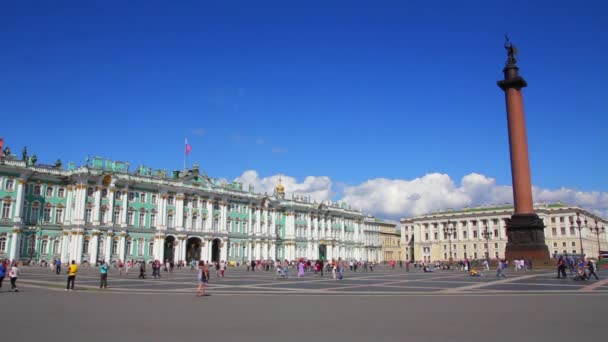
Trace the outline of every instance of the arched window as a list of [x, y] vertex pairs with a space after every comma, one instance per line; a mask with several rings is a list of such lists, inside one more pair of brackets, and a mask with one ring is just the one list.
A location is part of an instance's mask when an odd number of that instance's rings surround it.
[[39, 208], [40, 203], [36, 201], [37, 202], [33, 202], [32, 205], [30, 215], [30, 223], [32, 224], [36, 224], [38, 223], [39, 215], [40, 215]]
[[87, 190], [87, 197], [92, 197], [94, 194], [95, 189], [92, 187], [88, 187]]
[[118, 240], [113, 240], [112, 243], [112, 247], [111, 254], [114, 255], [118, 254]]
[[4, 236], [0, 236], [0, 253], [5, 253], [6, 251], [6, 246], [7, 238]]
[[32, 256], [35, 252], [36, 242], [36, 237], [35, 235], [31, 235], [28, 239], [28, 247], [27, 252], [28, 250], [28, 255]]
[[59, 254], [60, 241], [59, 238], [58, 238], [53, 241], [52, 254]]
[[132, 244], [132, 240], [130, 239], [128, 239], [126, 243], [126, 255], [132, 255], [133, 253]]
[[46, 254], [48, 253], [47, 248], [48, 250], [48, 241], [47, 239], [43, 239], [41, 242], [41, 250], [40, 248], [41, 254]]
[[11, 214], [11, 202], [9, 197], [9, 201], [4, 200], [2, 207], [2, 211], [1, 218], [4, 219], [9, 219]]
[[153, 256], [154, 254], [154, 243], [152, 240], [149, 244], [148, 254], [149, 256]]
[[90, 244], [88, 239], [85, 239], [83, 243], [83, 252], [81, 253], [85, 254], [89, 254], [89, 246]]
[[10, 179], [8, 179], [5, 183], [5, 190], [8, 191], [13, 191], [14, 189], [14, 180]]
[[98, 243], [99, 259], [102, 259], [103, 256], [105, 256], [105, 241], [103, 236], [100, 236]]
[[142, 238], [140, 238], [137, 242], [137, 255], [139, 256], [143, 256], [144, 252], [144, 248], [145, 240]]

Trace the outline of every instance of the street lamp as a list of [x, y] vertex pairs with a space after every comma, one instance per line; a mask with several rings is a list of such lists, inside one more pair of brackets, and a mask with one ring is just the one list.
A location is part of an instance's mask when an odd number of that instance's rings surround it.
[[452, 225], [450, 220], [448, 220], [446, 225], [444, 226], [443, 231], [448, 237], [449, 241], [449, 260], [450, 264], [453, 260], [452, 255], [452, 248], [451, 239], [452, 235], [456, 233], [456, 229], [457, 228]]
[[488, 227], [486, 226], [484, 226], [484, 230], [481, 235], [482, 235], [482, 237], [486, 239], [486, 260], [490, 261], [489, 260], [489, 238], [491, 237], [492, 233], [493, 232], [488, 231]]
[[579, 237], [581, 252], [581, 257], [584, 258], [584, 250], [582, 240], [582, 235], [581, 230], [587, 226], [587, 220], [585, 217], [584, 222], [584, 226], [581, 225], [580, 215], [577, 211], [577, 217], [576, 222], [577, 226], [574, 228], [577, 228], [579, 232]]
[[596, 234], [598, 246], [598, 260], [600, 259], [601, 251], [599, 236], [600, 232], [603, 233], [604, 233], [605, 229], [602, 225], [602, 227], [598, 227], [598, 223], [597, 219], [593, 222], [595, 222], [595, 227], [590, 227], [591, 232]]

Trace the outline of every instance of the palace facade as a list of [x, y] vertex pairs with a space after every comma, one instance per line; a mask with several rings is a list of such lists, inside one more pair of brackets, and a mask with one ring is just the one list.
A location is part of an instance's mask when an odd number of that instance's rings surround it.
[[127, 260], [217, 261], [221, 260], [242, 262], [267, 259], [294, 260], [301, 258], [333, 260], [337, 258], [376, 261], [382, 258], [380, 231], [382, 221], [352, 209], [347, 204], [330, 202], [318, 203], [307, 197], [297, 196], [286, 198], [284, 186], [279, 182], [273, 195], [255, 193], [253, 187], [244, 190], [241, 183], [222, 183], [201, 173], [196, 165], [191, 170], [168, 172], [142, 167], [130, 173], [128, 163], [95, 158], [78, 167], [71, 163], [65, 170], [59, 163], [55, 166], [36, 165], [30, 158], [19, 160], [13, 155], [5, 153], [0, 160], [0, 257], [15, 260], [50, 260], [59, 258], [63, 261], [74, 260], [79, 263], [84, 262]]
[[[513, 206], [492, 206], [443, 211], [411, 218], [400, 219], [402, 244], [405, 260], [412, 261], [439, 261], [471, 259], [498, 258], [503, 258], [507, 241], [505, 220], [512, 216]], [[589, 212], [580, 207], [558, 203], [545, 205], [536, 205], [534, 209], [546, 226], [544, 230], [546, 243], [552, 256], [563, 254], [584, 254], [591, 257], [598, 257], [600, 251], [608, 251], [607, 233], [608, 221]]]

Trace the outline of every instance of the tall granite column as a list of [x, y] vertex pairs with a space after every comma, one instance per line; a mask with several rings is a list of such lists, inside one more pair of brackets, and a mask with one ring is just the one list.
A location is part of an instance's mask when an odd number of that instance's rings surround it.
[[531, 180], [523, 100], [521, 89], [527, 86], [526, 81], [519, 75], [515, 55], [518, 51], [508, 40], [504, 47], [508, 53], [508, 58], [504, 70], [504, 80], [498, 81], [498, 85], [505, 93], [509, 139], [512, 182], [514, 201], [514, 213], [511, 218], [507, 220], [507, 234], [508, 240], [504, 257], [508, 260], [522, 259], [543, 262], [549, 259], [549, 252], [545, 242], [543, 220], [534, 213], [531, 184]]

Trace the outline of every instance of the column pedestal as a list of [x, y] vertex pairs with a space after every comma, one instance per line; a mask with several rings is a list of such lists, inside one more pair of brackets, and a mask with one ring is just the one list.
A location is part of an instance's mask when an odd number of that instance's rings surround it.
[[510, 260], [532, 260], [533, 264], [544, 263], [550, 259], [550, 254], [544, 238], [544, 222], [536, 214], [514, 214], [511, 218], [507, 220], [507, 232], [508, 240], [505, 252], [505, 259]]

